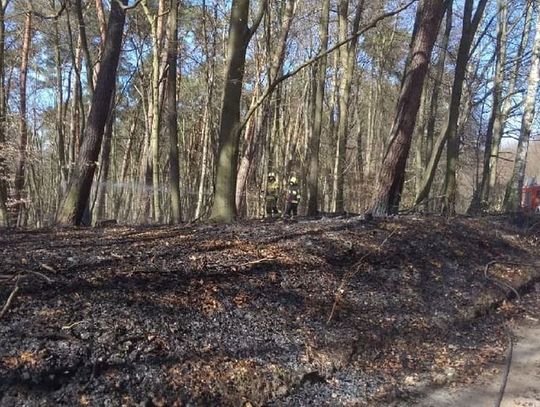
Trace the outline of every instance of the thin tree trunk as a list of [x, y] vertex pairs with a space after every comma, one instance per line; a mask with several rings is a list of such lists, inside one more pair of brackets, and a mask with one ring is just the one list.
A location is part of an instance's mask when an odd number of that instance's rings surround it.
[[169, 137], [169, 154], [171, 203], [171, 221], [176, 224], [181, 222], [181, 204], [179, 170], [178, 125], [177, 120], [177, 84], [176, 80], [177, 70], [178, 42], [178, 9], [179, 5], [178, 0], [171, 0], [169, 16], [169, 43], [167, 59], [168, 63], [166, 97], [166, 120], [167, 130]]
[[455, 179], [460, 142], [457, 130], [460, 114], [461, 100], [463, 88], [472, 42], [481, 19], [486, 5], [487, 0], [480, 0], [473, 18], [473, 0], [466, 0], [463, 21], [462, 34], [459, 46], [448, 116], [446, 121], [446, 125], [443, 129], [435, 144], [420, 188], [414, 203], [419, 204], [428, 197], [435, 174], [436, 169], [444, 147], [447, 142], [449, 143], [447, 154], [447, 170], [445, 182], [445, 211], [452, 212], [455, 210], [456, 186]]
[[151, 101], [152, 108], [150, 109], [151, 121], [150, 143], [152, 163], [152, 176], [153, 198], [152, 212], [154, 221], [159, 223], [162, 217], [160, 197], [160, 185], [159, 144], [160, 124], [160, 59], [163, 31], [161, 22], [164, 7], [163, 0], [158, 1], [158, 9], [156, 15], [153, 15], [148, 8], [148, 0], [144, 0], [142, 4], [145, 14], [150, 25], [152, 42]]
[[434, 85], [433, 87], [426, 131], [425, 161], [424, 169], [426, 168], [427, 162], [432, 155], [436, 121], [437, 121], [439, 102], [440, 92], [443, 85], [443, 81], [445, 72], [446, 58], [448, 51], [448, 47], [450, 35], [452, 29], [453, 13], [453, 0], [449, 0], [447, 8], [446, 15], [445, 29], [439, 51], [438, 62], [435, 71]]
[[63, 193], [68, 181], [68, 169], [66, 163], [65, 141], [64, 104], [63, 87], [64, 89], [62, 70], [62, 63], [60, 47], [60, 36], [58, 19], [55, 19], [54, 23], [55, 41], [55, 53], [56, 75], [56, 125], [57, 137], [58, 159], [60, 168], [61, 186], [60, 191]]
[[72, 60], [72, 66], [75, 73], [75, 78], [72, 82], [73, 91], [72, 92], [73, 96], [71, 105], [69, 159], [68, 177], [70, 181], [82, 140], [82, 131], [84, 127], [83, 119], [84, 113], [84, 105], [82, 99], [81, 64], [82, 64], [81, 57], [80, 37], [77, 41], [77, 44], [74, 48], [69, 13], [66, 15], [67, 27], [70, 40], [69, 42], [71, 50]]
[[206, 82], [207, 86], [205, 102], [202, 121], [202, 145], [201, 170], [198, 187], [196, 206], [194, 216], [195, 219], [199, 219], [202, 215], [205, 202], [205, 188], [207, 184], [209, 161], [211, 128], [210, 124], [211, 112], [211, 107], [214, 91], [215, 62], [216, 46], [216, 37], [214, 34], [211, 50], [208, 41], [207, 18], [206, 1], [203, 0], [202, 4], [203, 10], [203, 29], [205, 54], [209, 56], [210, 63], [206, 65]]
[[536, 98], [540, 76], [540, 13], [538, 13], [536, 23], [536, 31], [531, 60], [531, 65], [528, 79], [527, 92], [525, 98], [524, 110], [513, 171], [511, 179], [507, 187], [504, 202], [504, 206], [507, 211], [514, 212], [518, 210], [520, 206], [520, 199], [524, 181], [528, 150], [532, 126], [534, 119]]
[[460, 115], [462, 90], [471, 49], [472, 42], [486, 6], [488, 0], [479, 0], [476, 10], [473, 15], [474, 0], [466, 0], [463, 22], [462, 38], [461, 39], [457, 57], [455, 78], [450, 105], [450, 111], [446, 137], [447, 139], [447, 155], [445, 185], [445, 195], [443, 211], [447, 213], [455, 213], [457, 189], [457, 184], [456, 177], [460, 143], [460, 137], [457, 127]]
[[101, 68], [97, 79], [95, 91], [93, 95], [87, 125], [79, 159], [65, 199], [61, 208], [58, 218], [59, 223], [80, 225], [82, 220], [85, 207], [88, 201], [102, 141], [104, 128], [107, 118], [114, 87], [121, 48], [125, 18], [125, 10], [120, 4], [127, 5], [127, 0], [121, 0], [121, 4], [112, 1], [108, 26], [107, 37], [104, 50]]
[[506, 63], [506, 50], [507, 28], [508, 23], [507, 18], [507, 5], [505, 0], [498, 0], [498, 24], [496, 50], [496, 64], [493, 83], [493, 96], [491, 113], [486, 134], [483, 162], [483, 167], [481, 180], [474, 192], [472, 201], [468, 211], [470, 213], [475, 213], [486, 207], [488, 203], [484, 199], [489, 196], [489, 180], [491, 156], [493, 145], [494, 126], [497, 119], [501, 114], [501, 107], [504, 76], [504, 67]]
[[[318, 213], [318, 183], [320, 168], [320, 157], [319, 157], [322, 126], [323, 104], [324, 100], [326, 72], [327, 66], [327, 58], [323, 57], [317, 62], [313, 71], [315, 78], [313, 92], [315, 92], [314, 99], [314, 112], [311, 130], [311, 139], [309, 145], [309, 158], [308, 156], [309, 167], [307, 180], [308, 192], [307, 215], [312, 217]], [[324, 0], [322, 4], [321, 15], [319, 27], [319, 34], [321, 46], [319, 53], [327, 52], [329, 37], [328, 33], [330, 1]]]
[[486, 186], [485, 197], [485, 201], [489, 201], [492, 194], [496, 186], [497, 180], [497, 168], [500, 145], [510, 111], [513, 105], [513, 98], [523, 62], [525, 50], [529, 41], [529, 36], [531, 31], [529, 27], [532, 20], [532, 2], [528, 2], [526, 8], [526, 16], [525, 14], [523, 33], [518, 48], [515, 59], [516, 61], [514, 69], [509, 76], [509, 82], [507, 94], [502, 104], [500, 114], [495, 117], [493, 128], [493, 137], [491, 149], [489, 168], [489, 173], [487, 177], [489, 181]]
[[20, 105], [19, 118], [19, 132], [18, 155], [16, 169], [14, 186], [17, 220], [17, 225], [21, 226], [22, 219], [25, 206], [23, 199], [23, 191], [25, 183], [25, 173], [27, 158], [28, 135], [27, 116], [27, 79], [29, 55], [32, 33], [32, 13], [28, 12], [25, 18], [22, 49], [22, 56], [20, 69], [19, 88]]
[[126, 189], [126, 179], [129, 166], [130, 162], [131, 154], [134, 138], [134, 136], [136, 133], [139, 116], [139, 110], [136, 110], [135, 116], [129, 132], [130, 136], [127, 141], [127, 145], [125, 149], [120, 171], [119, 181], [121, 186], [120, 193], [117, 194], [115, 203], [114, 214], [114, 218], [118, 219], [120, 212], [120, 208], [124, 189]]
[[408, 156], [417, 113], [419, 108], [423, 84], [428, 68], [433, 46], [436, 40], [439, 26], [445, 11], [445, 0], [422, 0], [418, 7], [417, 18], [406, 69], [403, 79], [394, 122], [391, 133], [390, 143], [384, 158], [377, 185], [377, 191], [372, 207], [373, 214], [382, 215], [398, 212], [404, 180], [406, 163]]
[[109, 173], [111, 157], [111, 151], [115, 114], [115, 105], [114, 100], [116, 92], [114, 90], [105, 127], [103, 139], [103, 144], [100, 156], [100, 168], [98, 180], [96, 200], [94, 214], [94, 224], [97, 224], [106, 217], [106, 198], [107, 184], [109, 177]]
[[81, 48], [84, 54], [84, 58], [86, 65], [86, 69], [87, 85], [91, 95], [93, 94], [94, 90], [94, 79], [93, 75], [94, 71], [92, 66], [92, 62], [89, 48], [88, 43], [86, 31], [86, 25], [83, 14], [81, 0], [75, 0], [75, 10], [77, 18]]
[[6, 89], [4, 86], [4, 78], [5, 74], [4, 69], [5, 33], [5, 11], [9, 0], [2, 0], [0, 3], [0, 227], [4, 227], [10, 225], [7, 207], [8, 188], [7, 187], [7, 166], [4, 160], [4, 155], [2, 151], [5, 147], [6, 137], [5, 138], [6, 124]]
[[[344, 211], [344, 191], [349, 125], [349, 110], [351, 87], [353, 77], [356, 64], [356, 50], [358, 37], [355, 37], [352, 41], [340, 49], [339, 54], [343, 71], [340, 83], [339, 114], [340, 116], [337, 135], [338, 140], [337, 153], [336, 172], [334, 175], [334, 204], [335, 202], [334, 212], [340, 213]], [[349, 0], [340, 0], [339, 9], [340, 33], [340, 41], [344, 41], [349, 36], [348, 29], [348, 10]], [[363, 0], [358, 3], [352, 28], [352, 34], [358, 31], [361, 18], [364, 6]]]

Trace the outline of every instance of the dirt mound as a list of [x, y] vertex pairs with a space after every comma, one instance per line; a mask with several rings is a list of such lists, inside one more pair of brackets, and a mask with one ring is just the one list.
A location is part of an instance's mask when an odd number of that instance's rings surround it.
[[[116, 227], [104, 229], [65, 229], [30, 232], [3, 232], [0, 237], [0, 305], [6, 303], [16, 283], [19, 289], [0, 324], [0, 405], [7, 405], [240, 405], [364, 405], [406, 395], [417, 383], [427, 380], [443, 381], [463, 379], [502, 355], [506, 343], [500, 312], [486, 313], [497, 303], [501, 303], [513, 289], [536, 281], [538, 238], [535, 228], [523, 229], [503, 218], [457, 219], [405, 217], [393, 220], [366, 222], [358, 218], [305, 221], [290, 224], [257, 222], [225, 226], [208, 225], [169, 227]], [[510, 313], [513, 305], [505, 303], [503, 309]]]

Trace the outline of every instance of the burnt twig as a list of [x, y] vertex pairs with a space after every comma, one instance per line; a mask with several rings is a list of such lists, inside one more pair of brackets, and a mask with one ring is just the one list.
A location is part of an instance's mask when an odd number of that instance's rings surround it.
[[20, 276], [18, 276], [15, 283], [14, 287], [8, 298], [1, 311], [0, 312], [0, 319], [3, 317], [9, 308], [15, 296], [19, 290], [19, 285], [18, 285], [20, 278]]
[[[353, 278], [359, 271], [365, 260], [371, 253], [367, 253], [361, 257], [359, 261], [356, 263], [352, 272], [344, 276], [337, 290], [335, 295], [335, 299], [330, 313], [327, 319], [326, 324], [330, 323], [335, 313], [339, 301], [343, 296], [345, 292], [345, 287], [349, 280]], [[392, 236], [396, 233], [397, 229], [394, 229], [380, 244], [376, 249], [378, 253], [382, 248]]]

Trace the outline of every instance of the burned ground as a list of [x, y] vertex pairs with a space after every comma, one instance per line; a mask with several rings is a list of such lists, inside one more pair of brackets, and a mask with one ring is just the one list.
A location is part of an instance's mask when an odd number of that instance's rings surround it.
[[358, 218], [302, 221], [293, 224], [256, 222], [232, 225], [186, 225], [175, 227], [119, 227], [100, 229], [64, 229], [0, 232], [0, 306], [6, 303], [16, 283], [19, 289], [0, 323], [0, 405], [272, 405], [361, 405], [383, 403], [388, 399], [408, 397], [418, 383], [468, 380], [494, 360], [504, 358], [504, 321], [520, 312], [504, 299], [513, 287], [527, 287], [537, 280], [539, 232], [501, 217], [469, 218], [408, 217], [368, 223]]

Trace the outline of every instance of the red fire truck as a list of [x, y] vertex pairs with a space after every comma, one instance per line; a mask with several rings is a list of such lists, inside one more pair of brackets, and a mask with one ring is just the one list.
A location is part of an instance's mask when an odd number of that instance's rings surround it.
[[530, 184], [523, 187], [522, 194], [522, 200], [521, 205], [523, 209], [528, 212], [540, 212], [540, 185], [535, 183], [534, 184]]

